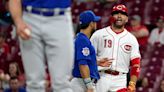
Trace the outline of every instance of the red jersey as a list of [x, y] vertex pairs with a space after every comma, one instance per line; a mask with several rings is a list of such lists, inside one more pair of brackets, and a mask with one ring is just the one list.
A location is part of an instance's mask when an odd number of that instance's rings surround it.
[[7, 61], [7, 57], [10, 52], [9, 47], [8, 45], [4, 43], [2, 47], [0, 49], [0, 69], [5, 70], [3, 71], [7, 71], [7, 68], [6, 70], [7, 67], [6, 68], [7, 65], [8, 64]]
[[[133, 26], [127, 27], [127, 29], [129, 32], [135, 31], [148, 31], [147, 27], [143, 25], [142, 25], [138, 27], [131, 27]], [[140, 46], [146, 46], [148, 42], [148, 36], [143, 37], [137, 38], [138, 42]], [[144, 29], [145, 30], [143, 30], [143, 29]]]

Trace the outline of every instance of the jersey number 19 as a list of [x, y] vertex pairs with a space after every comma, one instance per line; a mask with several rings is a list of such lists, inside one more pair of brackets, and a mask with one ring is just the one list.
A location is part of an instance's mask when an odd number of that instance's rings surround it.
[[104, 48], [111, 48], [112, 46], [112, 41], [109, 39], [104, 39]]

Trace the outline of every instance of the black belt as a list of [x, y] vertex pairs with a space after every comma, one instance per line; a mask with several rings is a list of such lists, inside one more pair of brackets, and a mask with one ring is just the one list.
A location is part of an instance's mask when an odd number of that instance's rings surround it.
[[109, 74], [114, 75], [125, 74], [127, 73], [120, 72], [113, 70], [106, 70], [103, 72]]
[[41, 15], [44, 16], [54, 16], [63, 15], [68, 11], [70, 11], [70, 8], [60, 9], [59, 8], [53, 9], [40, 8], [36, 8], [29, 6], [25, 7], [23, 7], [24, 11], [29, 12], [35, 14]]

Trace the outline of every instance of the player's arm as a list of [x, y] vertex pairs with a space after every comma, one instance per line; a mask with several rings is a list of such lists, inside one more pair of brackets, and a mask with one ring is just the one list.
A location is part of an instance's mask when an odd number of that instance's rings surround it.
[[149, 35], [149, 31], [145, 28], [144, 28], [139, 31], [133, 31], [131, 32], [136, 38], [145, 37]]
[[112, 60], [113, 60], [115, 59], [103, 58], [99, 59], [101, 58], [97, 58], [97, 65], [103, 67], [108, 67], [112, 64]]
[[26, 40], [30, 38], [29, 34], [28, 34], [24, 31], [26, 28], [30, 29], [30, 27], [23, 21], [22, 14], [22, 1], [20, 0], [9, 0], [9, 10], [11, 14], [13, 20], [16, 26], [18, 35], [23, 39]]
[[139, 76], [140, 70], [140, 58], [134, 58], [136, 59], [132, 59], [130, 63], [131, 63], [130, 66], [131, 67], [130, 70], [131, 68], [130, 73], [130, 80], [128, 88], [129, 91], [131, 92], [135, 90], [137, 80]]
[[[87, 89], [92, 90], [93, 90], [93, 85], [90, 75], [90, 70], [87, 64], [86, 63], [84, 64], [79, 64], [79, 66], [81, 77], [82, 77], [85, 84], [87, 88]], [[86, 62], [88, 61], [82, 60], [79, 62]]]
[[19, 21], [22, 21], [22, 11], [21, 0], [9, 0], [9, 9], [13, 19], [16, 25]]
[[79, 65], [81, 75], [83, 79], [88, 78], [90, 78], [90, 71], [88, 65]]
[[129, 92], [135, 92], [136, 88], [135, 90], [136, 86], [136, 82], [138, 78], [140, 71], [140, 62], [141, 56], [139, 50], [139, 45], [136, 38], [134, 37], [131, 39], [133, 40], [131, 52], [131, 56], [130, 67], [130, 81], [128, 87]]

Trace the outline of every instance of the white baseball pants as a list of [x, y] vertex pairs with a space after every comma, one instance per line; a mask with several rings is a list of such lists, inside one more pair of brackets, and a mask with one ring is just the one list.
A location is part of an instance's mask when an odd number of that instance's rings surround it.
[[30, 13], [24, 12], [23, 14], [23, 18], [27, 24], [31, 27], [32, 34], [30, 40], [24, 40], [20, 39], [20, 44], [22, 57], [27, 81], [27, 92], [45, 92], [45, 61], [47, 61], [52, 83], [53, 92], [72, 92], [71, 86], [69, 80], [73, 66], [74, 53], [73, 32], [72, 21], [70, 12], [68, 12], [64, 15], [53, 16], [51, 17], [47, 17]]
[[98, 80], [96, 87], [97, 92], [117, 92], [115, 91], [119, 90], [123, 88], [128, 88], [126, 87], [127, 81], [127, 79], [126, 74], [114, 75], [109, 74], [102, 72], [100, 74], [100, 80]]

